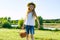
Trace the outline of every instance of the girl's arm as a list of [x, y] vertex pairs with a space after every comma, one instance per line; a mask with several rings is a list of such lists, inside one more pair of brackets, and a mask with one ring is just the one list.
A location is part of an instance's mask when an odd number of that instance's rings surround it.
[[23, 21], [22, 29], [24, 29], [24, 23], [26, 21], [27, 15], [24, 17], [24, 22]]
[[35, 17], [38, 23], [38, 28], [40, 28], [40, 24], [37, 16], [35, 12]]
[[24, 17], [24, 22], [23, 21], [22, 29], [24, 29], [24, 24], [25, 20], [26, 20]]

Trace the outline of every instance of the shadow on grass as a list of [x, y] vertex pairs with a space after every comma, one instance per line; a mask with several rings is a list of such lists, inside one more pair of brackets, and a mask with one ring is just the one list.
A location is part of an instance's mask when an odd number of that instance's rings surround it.
[[58, 39], [47, 38], [34, 38], [37, 40], [56, 40]]
[[0, 40], [4, 40], [2, 39], [0, 39]]

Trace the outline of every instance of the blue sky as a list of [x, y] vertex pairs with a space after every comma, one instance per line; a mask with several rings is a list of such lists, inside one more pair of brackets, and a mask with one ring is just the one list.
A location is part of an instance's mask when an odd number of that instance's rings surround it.
[[26, 12], [27, 8], [27, 4], [30, 2], [34, 2], [36, 5], [36, 9], [35, 9], [37, 16], [42, 16], [44, 20], [45, 19], [55, 19], [60, 18], [60, 14], [59, 16], [60, 12], [60, 0], [0, 0], [0, 17], [11, 17], [11, 19], [20, 19], [25, 17]]

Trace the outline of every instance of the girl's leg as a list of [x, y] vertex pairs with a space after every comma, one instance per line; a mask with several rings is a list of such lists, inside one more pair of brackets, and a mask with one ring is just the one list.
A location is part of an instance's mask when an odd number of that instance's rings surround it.
[[26, 40], [29, 40], [29, 34], [26, 35]]
[[34, 40], [34, 26], [32, 26], [30, 27], [31, 39]]
[[31, 33], [31, 39], [34, 40], [34, 37]]
[[26, 25], [25, 27], [26, 31], [26, 40], [29, 40], [29, 26]]

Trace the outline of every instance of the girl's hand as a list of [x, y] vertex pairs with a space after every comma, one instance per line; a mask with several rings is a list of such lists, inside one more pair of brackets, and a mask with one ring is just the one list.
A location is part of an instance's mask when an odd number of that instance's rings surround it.
[[23, 24], [22, 29], [24, 29], [24, 25]]
[[40, 24], [38, 24], [38, 29], [40, 29]]

